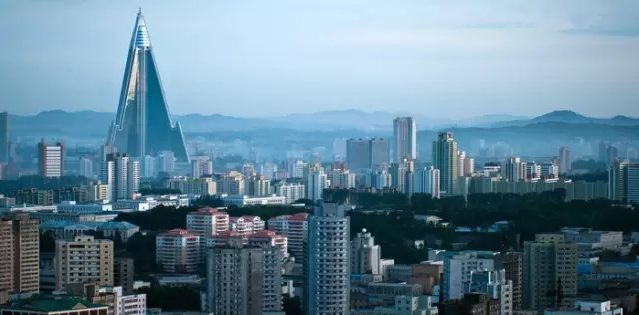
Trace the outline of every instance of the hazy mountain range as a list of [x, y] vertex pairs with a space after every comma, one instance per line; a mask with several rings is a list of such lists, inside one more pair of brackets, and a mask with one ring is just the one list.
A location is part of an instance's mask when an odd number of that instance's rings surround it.
[[[290, 129], [304, 131], [358, 130], [364, 132], [386, 135], [391, 132], [393, 118], [401, 116], [411, 116], [415, 118], [419, 130], [439, 130], [444, 129], [517, 127], [535, 124], [551, 123], [562, 124], [594, 124], [616, 126], [639, 126], [639, 119], [623, 116], [617, 116], [610, 118], [597, 118], [587, 117], [572, 111], [554, 111], [535, 118], [506, 115], [490, 115], [460, 120], [442, 119], [404, 113], [376, 112], [365, 112], [357, 110], [343, 110], [341, 111], [325, 111], [309, 114], [291, 114], [277, 117], [251, 118], [234, 117], [215, 114], [211, 115], [193, 114], [174, 116], [172, 120], [180, 122], [185, 133], [203, 133], [221, 131], [248, 131], [260, 129]], [[89, 137], [104, 137], [111, 123], [115, 117], [115, 113], [87, 111], [69, 112], [56, 110], [43, 112], [29, 116], [11, 115], [9, 126], [11, 136], [42, 136], [61, 135], [72, 136], [83, 135]]]

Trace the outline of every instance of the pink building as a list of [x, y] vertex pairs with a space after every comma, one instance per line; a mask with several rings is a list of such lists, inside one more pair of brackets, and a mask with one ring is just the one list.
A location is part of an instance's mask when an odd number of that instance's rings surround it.
[[200, 261], [201, 246], [200, 245], [200, 236], [196, 234], [183, 229], [174, 229], [156, 236], [156, 260], [158, 264], [164, 272], [187, 273], [197, 272]]
[[219, 211], [218, 209], [209, 207], [204, 207], [189, 213], [187, 216], [187, 221], [186, 225], [188, 231], [199, 235], [204, 238], [214, 235], [219, 232], [229, 230], [229, 215], [225, 212]]
[[292, 255], [297, 258], [303, 257], [304, 248], [302, 243], [307, 239], [308, 227], [308, 213], [297, 213], [293, 215], [284, 215], [272, 218], [268, 222], [268, 229], [275, 232], [280, 235], [286, 236], [289, 249]]

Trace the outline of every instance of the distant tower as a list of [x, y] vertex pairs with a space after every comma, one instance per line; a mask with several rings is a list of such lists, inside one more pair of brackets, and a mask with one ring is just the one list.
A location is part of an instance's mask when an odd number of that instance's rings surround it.
[[562, 174], [568, 173], [571, 169], [571, 153], [568, 147], [561, 147], [559, 151], [559, 173]]
[[130, 199], [134, 193], [139, 191], [140, 171], [139, 161], [130, 157], [128, 154], [118, 153], [112, 153], [107, 156], [107, 160], [103, 163], [101, 182], [110, 186], [108, 200]]
[[393, 123], [393, 141], [394, 161], [397, 162], [401, 161], [405, 156], [409, 156], [414, 161], [417, 157], [417, 129], [415, 121], [412, 117], [401, 117], [395, 119]]
[[454, 193], [454, 183], [459, 175], [458, 164], [458, 144], [453, 138], [452, 132], [443, 132], [439, 133], [438, 140], [433, 142], [432, 155], [433, 153], [432, 162], [434, 167], [440, 170], [440, 188], [448, 194]]
[[111, 143], [118, 147], [122, 152], [128, 152], [132, 157], [141, 158], [147, 155], [155, 155], [162, 151], [173, 151], [177, 159], [181, 161], [190, 161], [186, 148], [180, 123], [172, 124], [169, 112], [147, 29], [143, 14], [138, 12], [135, 25], [129, 48], [116, 119], [110, 128], [107, 143]]
[[66, 157], [64, 144], [60, 142], [56, 143], [56, 145], [47, 145], [43, 139], [38, 145], [39, 169], [39, 175], [45, 177], [60, 177], [64, 175], [65, 171], [65, 167]]
[[7, 112], [2, 112], [0, 115], [0, 163], [5, 163], [9, 162], [9, 139], [8, 134], [9, 134], [8, 130], [9, 124], [9, 116]]

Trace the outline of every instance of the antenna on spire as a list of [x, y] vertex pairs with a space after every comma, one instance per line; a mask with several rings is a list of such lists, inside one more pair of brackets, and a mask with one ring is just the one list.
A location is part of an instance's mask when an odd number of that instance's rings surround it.
[[139, 8], [138, 15], [141, 15], [142, 14], [141, 7], [140, 5]]

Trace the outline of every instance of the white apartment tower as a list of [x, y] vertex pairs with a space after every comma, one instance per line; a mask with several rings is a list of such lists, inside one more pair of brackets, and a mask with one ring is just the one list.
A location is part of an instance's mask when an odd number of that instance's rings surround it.
[[268, 221], [268, 229], [286, 237], [288, 242], [288, 250], [292, 256], [301, 259], [304, 255], [304, 244], [307, 240], [308, 228], [308, 214], [303, 212], [292, 215], [283, 215], [272, 218]]
[[461, 299], [465, 293], [469, 292], [471, 280], [471, 273], [474, 271], [494, 270], [494, 254], [491, 252], [486, 252], [466, 251], [468, 252], [446, 253], [444, 260], [444, 264], [441, 289], [442, 300], [444, 301]]
[[275, 193], [276, 195], [285, 197], [286, 204], [290, 204], [300, 199], [305, 198], [305, 186], [302, 184], [298, 184], [281, 182], [275, 185]]
[[364, 228], [351, 242], [351, 274], [372, 274], [377, 275], [382, 274], [381, 257], [381, 247], [375, 244], [373, 236]]
[[191, 164], [191, 177], [195, 178], [199, 178], [206, 175], [213, 175], [213, 161], [209, 158], [205, 156], [199, 156], [192, 159]]
[[110, 193], [109, 200], [128, 199], [132, 198], [133, 194], [139, 190], [140, 172], [139, 161], [135, 159], [130, 158], [128, 154], [120, 153], [107, 154], [107, 159], [103, 162], [102, 175], [101, 181], [109, 186]]
[[394, 120], [393, 125], [393, 141], [394, 161], [396, 162], [400, 161], [407, 156], [414, 160], [417, 158], [417, 129], [415, 121], [412, 117], [399, 117]]
[[307, 199], [314, 201], [322, 199], [322, 194], [324, 189], [328, 188], [328, 183], [327, 176], [321, 167], [316, 169], [309, 172], [308, 176], [306, 189], [307, 191]]
[[306, 285], [304, 303], [305, 313], [317, 315], [345, 315], [350, 314], [350, 273], [351, 267], [349, 254], [350, 248], [350, 219], [344, 215], [345, 207], [334, 203], [318, 203], [313, 216], [309, 216], [307, 251], [306, 265], [305, 267]]
[[428, 168], [418, 169], [413, 173], [413, 193], [421, 193], [430, 194], [434, 198], [440, 198], [440, 174], [439, 170], [432, 167], [426, 167]]

